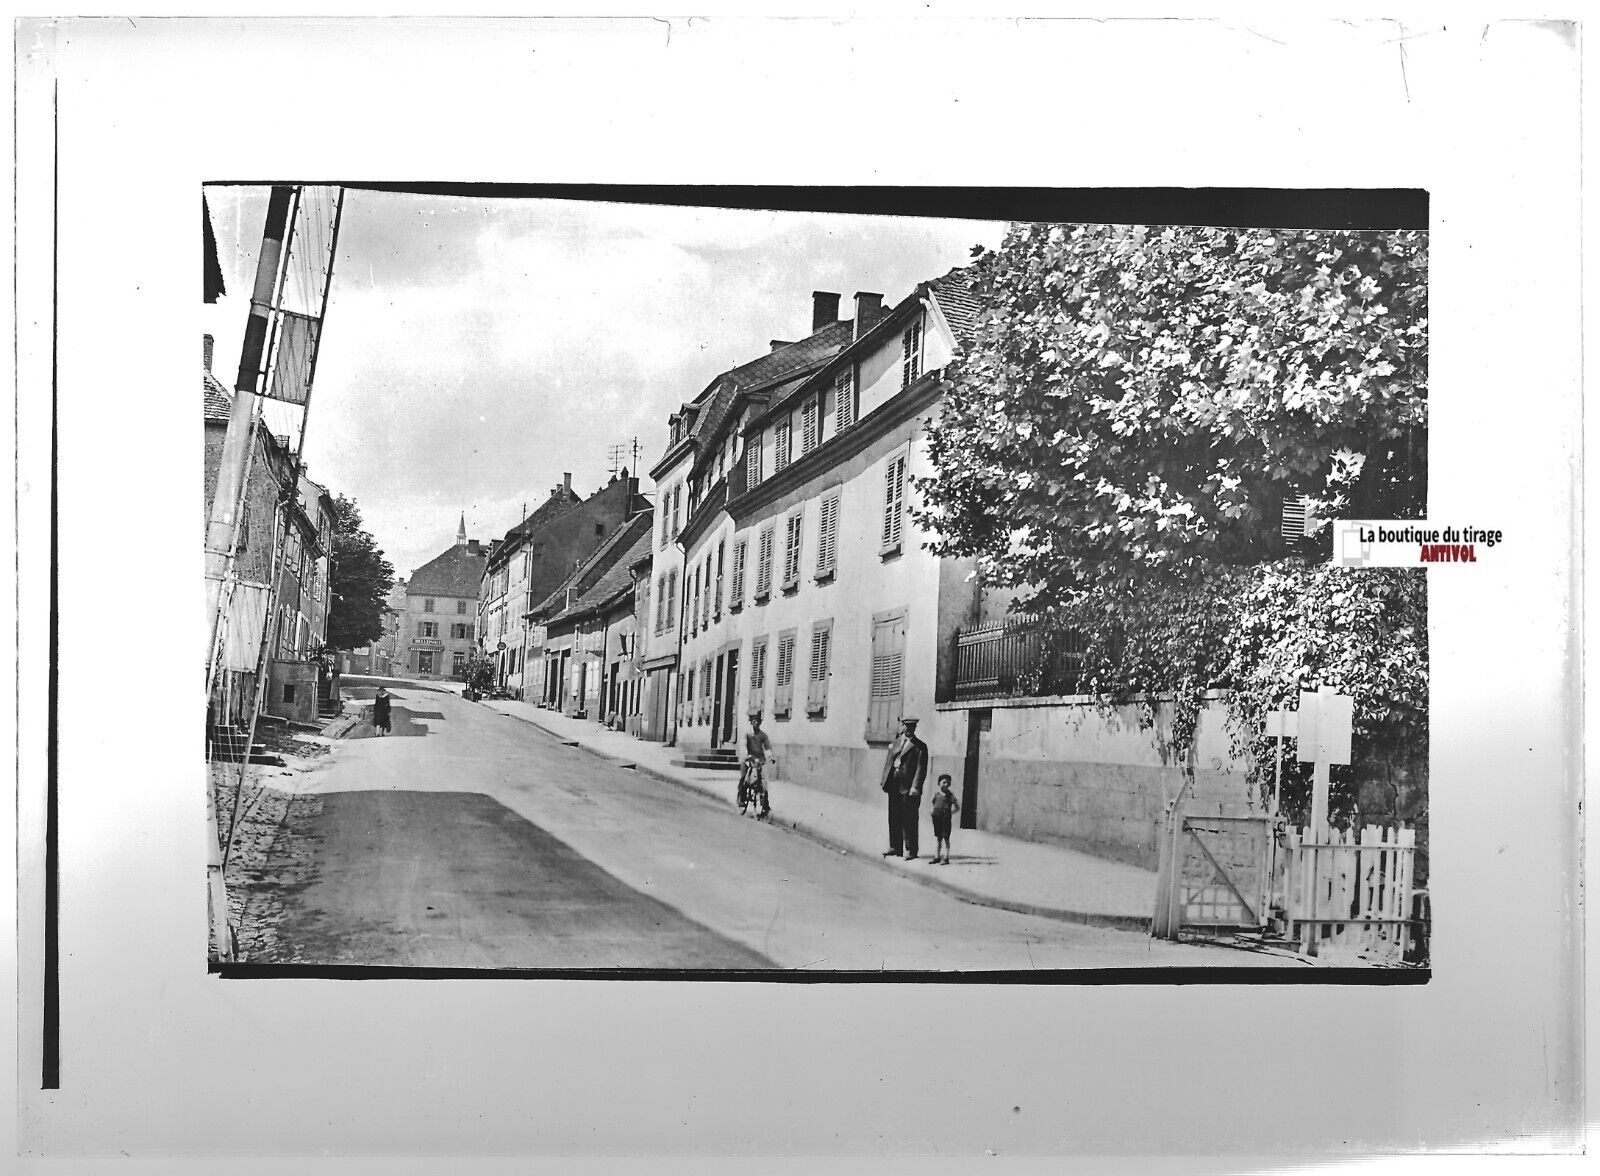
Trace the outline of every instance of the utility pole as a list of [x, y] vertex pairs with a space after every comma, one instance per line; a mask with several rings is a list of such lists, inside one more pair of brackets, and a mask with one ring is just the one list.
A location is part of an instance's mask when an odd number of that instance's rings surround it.
[[[250, 310], [207, 531], [205, 550], [206, 598], [211, 627], [208, 655], [216, 648], [222, 620], [219, 604], [235, 546], [251, 448], [257, 401], [257, 386], [280, 269], [290, 207], [296, 191], [291, 186], [274, 186], [271, 190]], [[213, 782], [208, 774], [206, 796], [208, 851], [207, 862], [210, 927], [217, 957], [231, 959], [233, 950]], [[248, 763], [250, 748], [244, 748], [244, 759]]]

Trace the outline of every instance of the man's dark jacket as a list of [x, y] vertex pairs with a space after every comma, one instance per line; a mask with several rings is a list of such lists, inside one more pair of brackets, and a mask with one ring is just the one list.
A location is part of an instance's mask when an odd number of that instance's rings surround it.
[[[885, 764], [881, 786], [884, 793], [895, 791], [902, 795], [921, 793], [928, 767], [928, 753], [926, 745], [913, 734], [902, 732], [890, 748]], [[899, 773], [895, 773], [895, 764], [904, 751]]]

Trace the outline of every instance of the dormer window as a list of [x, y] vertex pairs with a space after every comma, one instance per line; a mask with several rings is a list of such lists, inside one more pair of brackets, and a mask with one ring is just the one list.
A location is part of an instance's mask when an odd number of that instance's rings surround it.
[[923, 320], [919, 317], [902, 335], [902, 388], [910, 386], [922, 373], [922, 350]]

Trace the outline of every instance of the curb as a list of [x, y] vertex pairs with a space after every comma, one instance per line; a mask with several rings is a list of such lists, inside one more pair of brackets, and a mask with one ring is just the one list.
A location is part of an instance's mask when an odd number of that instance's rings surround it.
[[[828, 834], [791, 819], [770, 816], [766, 823], [789, 831], [826, 848], [851, 855], [893, 875], [945, 893], [969, 904], [1067, 923], [1116, 930], [1149, 932], [1150, 917], [1077, 911], [999, 898], [971, 890], [924, 873], [896, 866], [880, 856], [874, 857], [852, 846], [841, 843]], [[671, 785], [723, 802], [728, 798], [698, 782], [677, 777], [639, 763], [619, 759], [576, 740], [568, 740], [532, 718], [508, 712], [497, 712], [528, 723], [566, 746], [578, 747], [597, 758]]]

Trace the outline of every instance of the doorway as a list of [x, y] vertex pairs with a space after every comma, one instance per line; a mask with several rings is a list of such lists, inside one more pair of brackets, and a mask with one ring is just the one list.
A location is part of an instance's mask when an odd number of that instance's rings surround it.
[[728, 650], [717, 658], [715, 690], [716, 694], [713, 707], [714, 724], [713, 747], [735, 742], [737, 737], [736, 706], [739, 650], [735, 648]]
[[967, 738], [959, 816], [959, 827], [966, 829], [977, 829], [979, 787], [979, 772], [983, 741], [982, 736], [992, 728], [992, 709], [973, 709], [968, 711]]
[[724, 655], [719, 654], [715, 661], [712, 707], [712, 730], [710, 734], [710, 747], [715, 748], [720, 747], [727, 735], [723, 722], [724, 674]]

